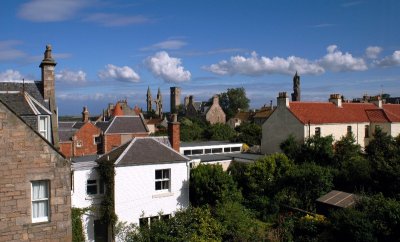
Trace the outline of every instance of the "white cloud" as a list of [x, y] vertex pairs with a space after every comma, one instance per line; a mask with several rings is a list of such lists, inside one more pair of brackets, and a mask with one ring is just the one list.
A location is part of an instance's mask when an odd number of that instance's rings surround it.
[[133, 16], [129, 16], [117, 14], [100, 13], [96, 13], [91, 15], [84, 19], [84, 21], [96, 23], [106, 27], [127, 26], [125, 25], [139, 24], [146, 23], [151, 21], [150, 19], [144, 16], [139, 15]]
[[400, 65], [400, 50], [395, 50], [392, 55], [386, 57], [380, 60], [375, 62], [378, 66], [384, 67], [388, 67], [393, 66]]
[[190, 71], [184, 70], [184, 68], [181, 64], [181, 60], [178, 58], [170, 57], [166, 51], [162, 51], [157, 53], [153, 56], [146, 58], [145, 62], [149, 70], [156, 76], [161, 78], [167, 82], [182, 82], [190, 80], [191, 76]]
[[142, 51], [153, 50], [158, 50], [162, 49], [167, 50], [174, 50], [179, 49], [186, 45], [187, 45], [187, 43], [183, 41], [179, 40], [165, 40], [167, 41], [160, 42], [155, 44], [148, 47], [145, 47], [141, 49]]
[[53, 22], [66, 20], [72, 18], [77, 12], [88, 4], [88, 1], [74, 0], [32, 0], [28, 2], [23, 4], [22, 4], [19, 10], [17, 15], [21, 18], [31, 21], [38, 22]]
[[86, 82], [86, 73], [83, 71], [81, 70], [77, 71], [63, 70], [61, 71], [55, 75], [57, 81], [59, 81], [74, 84], [81, 84]]
[[3, 72], [0, 72], [0, 82], [18, 81], [22, 81], [23, 77], [20, 73], [19, 71], [11, 70], [13, 69], [9, 69]]
[[98, 75], [102, 79], [113, 79], [118, 81], [127, 82], [137, 82], [140, 80], [140, 76], [131, 68], [127, 66], [124, 66], [120, 67], [110, 64], [105, 65], [105, 70], [100, 71]]
[[381, 47], [377, 46], [369, 46], [368, 48], [367, 46], [365, 53], [368, 58], [372, 59], [376, 59], [383, 49]]
[[231, 57], [229, 61], [225, 60], [219, 62], [219, 63], [204, 67], [204, 69], [216, 74], [221, 75], [232, 75], [239, 74], [253, 76], [267, 74], [293, 74], [297, 71], [301, 74], [320, 74], [324, 73], [324, 69], [317, 64], [313, 63], [306, 59], [301, 58], [294, 56], [290, 56], [286, 58], [276, 57], [271, 58], [263, 56], [259, 57], [256, 52], [252, 52], [250, 57], [236, 56]]
[[362, 71], [367, 70], [367, 66], [365, 62], [362, 58], [357, 58], [353, 57], [349, 52], [343, 53], [337, 49], [339, 48], [335, 45], [331, 45], [327, 47], [327, 51], [328, 53], [320, 60], [318, 62], [321, 66], [328, 70], [335, 71], [333, 72], [354, 71]]

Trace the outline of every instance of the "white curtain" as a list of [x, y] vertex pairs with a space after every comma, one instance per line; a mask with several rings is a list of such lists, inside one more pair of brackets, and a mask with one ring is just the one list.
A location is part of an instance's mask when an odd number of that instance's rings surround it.
[[33, 188], [32, 197], [32, 208], [33, 218], [39, 218], [48, 217], [48, 182], [46, 181], [38, 181], [32, 183], [32, 190]]

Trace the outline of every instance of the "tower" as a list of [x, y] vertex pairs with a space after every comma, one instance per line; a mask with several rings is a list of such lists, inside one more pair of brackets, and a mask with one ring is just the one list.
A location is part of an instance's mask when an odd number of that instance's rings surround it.
[[152, 110], [152, 98], [150, 89], [148, 86], [147, 95], [147, 99], [146, 97], [147, 105], [147, 113], [150, 113]]
[[158, 90], [156, 102], [156, 113], [161, 119], [163, 114], [162, 107], [162, 95], [159, 87]]
[[41, 68], [41, 72], [42, 90], [43, 99], [48, 102], [51, 113], [51, 118], [52, 142], [55, 147], [59, 149], [58, 140], [59, 142], [58, 131], [58, 118], [56, 101], [55, 96], [55, 75], [54, 71], [57, 63], [55, 61], [52, 57], [52, 49], [51, 45], [46, 45], [46, 49], [44, 53], [44, 58], [41, 63], [39, 67]]
[[297, 73], [297, 70], [293, 78], [293, 93], [291, 94], [292, 98], [292, 101], [300, 101], [300, 77]]
[[178, 109], [178, 107], [181, 103], [180, 104], [180, 99], [181, 89], [178, 87], [170, 87], [170, 97], [171, 113], [177, 113]]

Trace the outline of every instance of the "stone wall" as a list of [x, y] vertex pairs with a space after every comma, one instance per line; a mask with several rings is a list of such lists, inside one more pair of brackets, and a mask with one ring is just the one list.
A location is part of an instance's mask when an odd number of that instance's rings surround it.
[[[71, 241], [72, 237], [71, 226], [71, 215], [70, 164], [44, 139], [37, 133], [30, 128], [0, 101], [0, 212], [0, 241]], [[38, 223], [32, 223], [31, 181], [46, 180], [49, 182], [49, 221]]]

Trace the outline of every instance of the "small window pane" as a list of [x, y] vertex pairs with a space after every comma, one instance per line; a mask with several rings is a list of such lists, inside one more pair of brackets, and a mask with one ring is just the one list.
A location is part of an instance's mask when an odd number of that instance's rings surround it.
[[211, 149], [205, 149], [205, 154], [210, 154], [211, 153]]
[[225, 149], [224, 147], [224, 152], [231, 152], [231, 148], [230, 147], [226, 147]]
[[169, 174], [169, 170], [163, 170], [163, 174], [164, 172], [163, 177], [165, 179], [169, 179], [170, 178]]
[[191, 150], [184, 150], [184, 155], [191, 155]]
[[156, 181], [155, 184], [155, 189], [157, 190], [161, 190], [162, 189], [161, 186], [161, 181]]
[[162, 179], [162, 170], [156, 170], [155, 173], [155, 179]]
[[87, 193], [88, 195], [92, 195], [97, 194], [97, 185], [96, 180], [87, 180]]
[[237, 152], [241, 150], [241, 148], [239, 147], [232, 147], [231, 150], [233, 152]]

